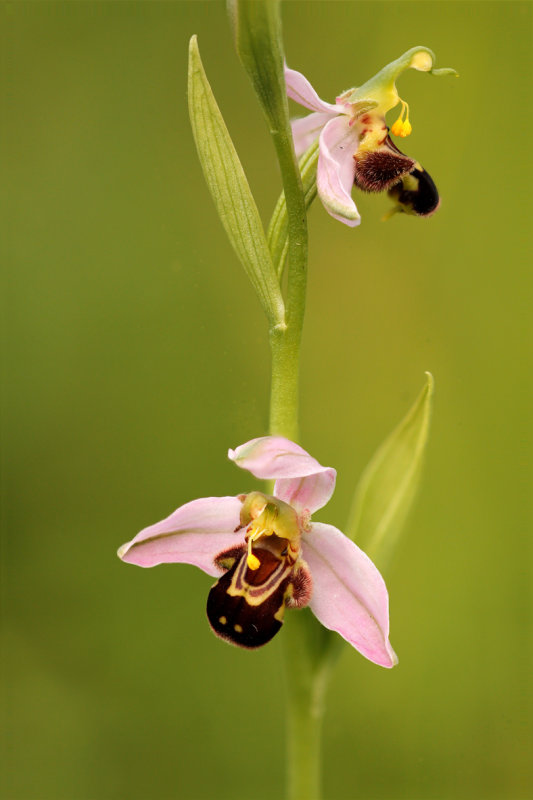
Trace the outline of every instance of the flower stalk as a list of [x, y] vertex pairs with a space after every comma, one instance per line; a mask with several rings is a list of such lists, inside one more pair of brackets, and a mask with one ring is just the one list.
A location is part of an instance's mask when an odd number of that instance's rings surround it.
[[[230, 4], [238, 54], [251, 79], [268, 121], [282, 176], [284, 200], [277, 204], [270, 227], [269, 247], [279, 280], [287, 258], [287, 287], [285, 299], [285, 326], [270, 326], [271, 364], [271, 388], [269, 430], [272, 435], [282, 435], [294, 441], [299, 440], [299, 366], [306, 297], [308, 246], [306, 210], [315, 193], [308, 188], [305, 193], [293, 143], [283, 69], [284, 64], [279, 1], [236, 0]], [[284, 656], [287, 688], [288, 800], [317, 800], [320, 796], [320, 744], [326, 671], [317, 665], [317, 641], [331, 633], [321, 627], [311, 614], [301, 613], [292, 615], [284, 640]], [[280, 86], [282, 95], [277, 97]]]
[[[307, 236], [306, 203], [300, 171], [296, 158], [288, 115], [287, 102], [271, 131], [282, 175], [287, 222], [285, 237], [282, 230], [269, 242], [274, 262], [281, 245], [285, 247], [288, 263], [286, 306], [286, 327], [278, 326], [270, 329], [271, 362], [270, 433], [284, 436], [297, 442], [299, 438], [299, 363], [306, 297], [307, 269]], [[287, 699], [287, 800], [319, 800], [321, 793], [321, 738], [324, 707], [324, 696], [329, 671], [320, 659], [320, 640], [331, 636], [330, 632], [321, 626], [311, 614], [303, 612], [298, 614], [292, 614], [283, 639], [283, 646]], [[271, 12], [275, 9], [278, 23], [269, 27], [279, 35], [270, 40], [271, 47], [281, 52], [281, 43], [279, 17], [279, 3], [248, 3], [239, 3], [240, 8], [260, 10], [261, 6]], [[284, 257], [277, 272], [280, 279], [284, 263]], [[282, 59], [278, 59], [278, 68], [282, 75]], [[248, 29], [251, 35], [254, 29], [251, 25]]]
[[287, 724], [287, 755], [288, 759], [287, 790], [287, 800], [320, 800], [321, 794], [322, 768], [321, 752], [323, 719], [325, 708], [325, 699], [331, 668], [340, 649], [330, 647], [331, 642], [335, 640], [335, 635], [317, 624], [307, 610], [303, 610], [288, 619], [284, 639], [284, 655], [290, 701], [288, 705]]
[[299, 403], [299, 363], [301, 336], [301, 331], [294, 322], [294, 317], [292, 324], [271, 328], [270, 333], [271, 361], [271, 385], [269, 429], [271, 434], [277, 434], [285, 436], [293, 441], [298, 441], [299, 427], [298, 417]]
[[238, 55], [251, 81], [268, 122], [281, 171], [285, 201], [286, 227], [269, 241], [273, 261], [287, 241], [288, 270], [285, 306], [285, 325], [270, 325], [270, 341], [272, 356], [272, 373], [270, 415], [270, 433], [296, 440], [298, 436], [298, 404], [299, 356], [305, 308], [308, 246], [306, 207], [301, 175], [295, 153], [288, 109], [288, 104], [284, 74], [284, 61], [279, 0], [230, 0], [228, 6]]

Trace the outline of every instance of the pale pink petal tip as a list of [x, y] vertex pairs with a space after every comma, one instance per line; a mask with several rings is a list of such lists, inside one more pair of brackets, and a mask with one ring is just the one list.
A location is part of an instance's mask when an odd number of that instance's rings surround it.
[[301, 72], [290, 69], [285, 64], [285, 76], [287, 95], [297, 103], [313, 111], [325, 112], [331, 115], [338, 114], [338, 109], [336, 105], [322, 101], [310, 83]]
[[182, 506], [165, 519], [144, 529], [131, 541], [121, 546], [118, 551], [118, 555], [123, 561], [144, 567], [150, 567], [164, 563], [187, 563], [198, 567], [211, 576], [218, 576], [222, 570], [215, 566], [214, 560], [219, 553], [240, 543], [243, 535], [235, 532], [240, 523], [241, 501], [235, 497], [211, 497], [197, 499]]
[[333, 526], [314, 522], [303, 540], [303, 556], [309, 567], [313, 577], [314, 589], [310, 604], [310, 608], [321, 623], [326, 627], [337, 632], [370, 661], [387, 668], [393, 667], [398, 661], [389, 641], [388, 593], [382, 577], [372, 561], [356, 545]]
[[276, 480], [274, 492], [277, 497], [293, 506], [298, 511], [306, 510], [311, 513], [326, 504], [333, 493], [336, 480], [336, 471], [332, 468], [324, 467], [297, 444], [284, 437], [268, 436], [254, 439], [228, 452], [228, 457], [240, 467], [249, 471], [259, 479]]

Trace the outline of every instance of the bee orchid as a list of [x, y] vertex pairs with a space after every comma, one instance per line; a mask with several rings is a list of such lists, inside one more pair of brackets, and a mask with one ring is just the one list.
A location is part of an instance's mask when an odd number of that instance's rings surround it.
[[286, 92], [290, 98], [313, 112], [307, 116], [292, 121], [292, 129], [296, 153], [299, 157], [318, 137], [319, 141], [319, 154], [317, 172], [317, 190], [322, 203], [331, 216], [352, 227], [360, 224], [360, 215], [350, 193], [354, 185], [366, 192], [387, 192], [396, 203], [391, 213], [398, 211], [419, 216], [430, 216], [439, 206], [439, 195], [433, 180], [418, 162], [402, 153], [392, 141], [385, 119], [386, 113], [400, 103], [401, 109], [399, 116], [390, 130], [394, 136], [407, 137], [412, 131], [408, 104], [401, 99], [396, 88], [396, 80], [402, 72], [409, 68], [435, 75], [456, 74], [452, 69], [433, 69], [434, 55], [428, 48], [415, 47], [385, 67], [375, 76], [358, 88], [346, 90], [332, 104], [322, 101], [307, 79], [301, 73], [285, 67]]
[[211, 497], [194, 500], [180, 507], [165, 519], [143, 530], [131, 541], [120, 548], [118, 554], [123, 561], [145, 567], [166, 563], [186, 563], [195, 565], [218, 580], [210, 590], [207, 603], [207, 617], [215, 634], [236, 645], [252, 649], [269, 642], [282, 626], [286, 608], [300, 608], [308, 605], [319, 621], [327, 628], [337, 632], [368, 659], [384, 667], [393, 667], [398, 662], [389, 641], [388, 593], [383, 579], [371, 560], [349, 539], [332, 525], [311, 521], [311, 515], [327, 503], [335, 490], [336, 470], [323, 466], [298, 445], [282, 436], [268, 436], [252, 440], [228, 452], [229, 459], [259, 479], [276, 481], [271, 495], [256, 491], [232, 497]]

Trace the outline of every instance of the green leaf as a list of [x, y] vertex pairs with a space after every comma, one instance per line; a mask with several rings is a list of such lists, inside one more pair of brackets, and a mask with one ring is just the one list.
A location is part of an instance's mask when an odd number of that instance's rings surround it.
[[251, 81], [267, 119], [279, 162], [286, 204], [288, 243], [284, 253], [275, 255], [278, 267], [281, 258], [281, 268], [276, 271], [280, 277], [287, 256], [289, 264], [287, 288], [287, 321], [301, 330], [304, 315], [308, 241], [307, 232], [306, 205], [300, 172], [295, 154], [292, 133], [289, 120], [288, 101], [284, 73], [284, 61], [279, 0], [228, 0], [228, 8], [233, 29], [237, 53]]
[[232, 245], [255, 289], [269, 321], [271, 327], [284, 324], [284, 304], [259, 214], [243, 169], [206, 76], [198, 49], [197, 40], [194, 35], [190, 41], [189, 56], [188, 94], [190, 119], [201, 165], [220, 218]]
[[[284, 191], [282, 192], [275, 207], [268, 230], [267, 239], [277, 276], [280, 280], [284, 270], [288, 253], [289, 241], [289, 233], [287, 207]], [[318, 149], [318, 138], [301, 157], [299, 163], [306, 210], [310, 207], [317, 193], [316, 179], [317, 175]]]
[[398, 426], [379, 448], [366, 468], [357, 487], [346, 533], [382, 568], [388, 564], [403, 527], [417, 491], [429, 430], [434, 380], [431, 374], [427, 372], [426, 384], [412, 407]]
[[228, 0], [228, 9], [237, 52], [241, 61], [252, 82], [253, 86], [274, 134], [288, 125], [288, 105], [283, 70], [283, 56], [279, 0]]

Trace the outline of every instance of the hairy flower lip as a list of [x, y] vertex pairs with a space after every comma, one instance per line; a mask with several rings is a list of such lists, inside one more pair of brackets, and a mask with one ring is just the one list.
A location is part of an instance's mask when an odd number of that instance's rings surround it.
[[432, 216], [440, 206], [440, 200], [438, 191], [430, 175], [418, 163], [408, 175], [403, 175], [400, 180], [389, 188], [388, 193], [391, 198], [397, 201], [397, 207], [393, 210], [422, 217]]
[[399, 151], [393, 144], [388, 135], [386, 141], [377, 148], [369, 151], [358, 152], [353, 156], [355, 164], [354, 184], [360, 189], [367, 192], [381, 192], [389, 189], [400, 181], [403, 177], [411, 172], [415, 167], [416, 162]]
[[[252, 440], [229, 452], [229, 456], [239, 467], [262, 479], [275, 480], [274, 498], [295, 510], [298, 521], [301, 552], [294, 562], [287, 561], [272, 595], [276, 602], [291, 607], [291, 598], [283, 593], [292, 585], [293, 605], [301, 605], [303, 597], [319, 621], [326, 627], [337, 632], [368, 659], [388, 669], [398, 663], [389, 641], [388, 593], [382, 577], [370, 559], [349, 539], [333, 526], [311, 521], [311, 513], [325, 505], [333, 494], [336, 478], [335, 469], [323, 466], [298, 445], [283, 437], [267, 436]], [[212, 576], [224, 578], [222, 589], [217, 592], [227, 598], [244, 596], [246, 621], [255, 626], [246, 597], [246, 587], [235, 588], [237, 554], [242, 559], [246, 548], [240, 510], [247, 495], [234, 497], [209, 497], [191, 501], [180, 507], [167, 518], [143, 530], [132, 540], [119, 549], [119, 557], [126, 562], [148, 567], [163, 563], [191, 563]], [[261, 567], [267, 578], [260, 584], [267, 600], [269, 570], [274, 568], [273, 557], [282, 567], [283, 559], [276, 549], [267, 547], [258, 551], [260, 564], [269, 559], [272, 567]], [[241, 631], [243, 642], [234, 640], [241, 632], [225, 635], [225, 626], [216, 617], [217, 634], [245, 647], [258, 646], [245, 630]], [[251, 586], [258, 574], [243, 562], [240, 568], [240, 580]], [[273, 621], [267, 636], [275, 635], [282, 621], [275, 613], [277, 605], [267, 611]], [[228, 553], [234, 553], [234, 564], [219, 565], [216, 560]]]

